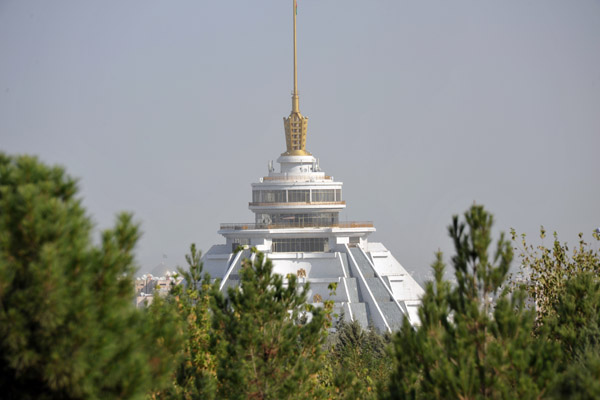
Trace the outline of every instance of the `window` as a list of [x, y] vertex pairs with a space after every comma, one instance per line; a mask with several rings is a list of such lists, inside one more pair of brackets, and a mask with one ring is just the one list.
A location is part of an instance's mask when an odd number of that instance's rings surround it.
[[335, 201], [335, 193], [334, 189], [314, 189], [316, 190], [312, 190], [312, 201], [315, 202], [331, 202]]
[[260, 203], [271, 203], [286, 202], [286, 190], [254, 190], [253, 193], [253, 202]]
[[272, 244], [272, 252], [323, 252], [327, 250], [327, 238], [286, 238], [284, 239], [273, 239]]
[[308, 190], [289, 190], [288, 193], [288, 201], [291, 202], [309, 202], [310, 200], [310, 191]]
[[338, 224], [338, 218], [339, 214], [336, 212], [324, 212], [320, 213], [288, 214], [256, 214], [256, 223], [282, 226], [299, 227], [305, 227], [334, 226]]
[[250, 240], [246, 238], [234, 238], [232, 242], [232, 252], [236, 252], [235, 251], [238, 247], [239, 246], [250, 245]]

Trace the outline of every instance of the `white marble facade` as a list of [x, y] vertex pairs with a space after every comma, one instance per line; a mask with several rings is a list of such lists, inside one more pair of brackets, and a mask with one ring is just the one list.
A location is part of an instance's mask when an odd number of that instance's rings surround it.
[[[275, 272], [283, 275], [296, 274], [301, 281], [308, 281], [310, 285], [309, 301], [317, 306], [327, 299], [335, 300], [335, 314], [342, 315], [348, 320], [357, 320], [365, 327], [371, 324], [381, 331], [397, 330], [405, 317], [413, 324], [419, 324], [417, 310], [423, 290], [383, 244], [368, 241], [368, 236], [376, 230], [371, 222], [339, 222], [339, 212], [347, 206], [342, 197], [342, 182], [337, 182], [320, 170], [317, 160], [312, 155], [292, 156], [282, 155], [277, 161], [280, 165], [279, 172], [269, 163], [269, 174], [252, 185], [252, 200], [248, 206], [255, 215], [255, 222], [222, 224], [219, 233], [225, 237], [225, 244], [212, 246], [203, 258], [204, 268], [212, 277], [220, 279], [222, 290], [239, 282], [238, 270], [242, 259], [253, 256], [248, 249], [242, 252], [234, 253], [236, 246], [255, 247], [266, 254], [273, 262]], [[338, 283], [336, 292], [333, 296], [327, 287], [332, 282]]]

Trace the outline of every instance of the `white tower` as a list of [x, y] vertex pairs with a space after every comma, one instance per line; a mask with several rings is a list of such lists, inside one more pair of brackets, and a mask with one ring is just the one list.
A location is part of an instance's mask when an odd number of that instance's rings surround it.
[[203, 258], [205, 271], [215, 278], [221, 279], [221, 291], [240, 282], [238, 273], [242, 259], [252, 256], [249, 250], [233, 253], [238, 246], [254, 246], [272, 260], [275, 272], [283, 275], [296, 274], [301, 282], [308, 281], [311, 288], [308, 301], [317, 306], [330, 297], [328, 286], [333, 282], [337, 283], [336, 293], [331, 299], [335, 301], [335, 312], [349, 320], [357, 320], [365, 327], [372, 324], [381, 331], [398, 329], [404, 318], [408, 318], [411, 323], [418, 324], [417, 310], [423, 290], [382, 244], [368, 241], [368, 236], [376, 230], [371, 222], [339, 222], [339, 212], [347, 206], [342, 197], [342, 184], [320, 170], [319, 161], [305, 150], [308, 118], [300, 113], [297, 87], [296, 28], [296, 5], [294, 0], [294, 90], [292, 96], [292, 111], [284, 123], [287, 149], [277, 160], [281, 170], [275, 171], [271, 161], [267, 175], [252, 185], [252, 200], [248, 207], [255, 215], [255, 223], [221, 224], [219, 233], [226, 238], [226, 244], [212, 246]]

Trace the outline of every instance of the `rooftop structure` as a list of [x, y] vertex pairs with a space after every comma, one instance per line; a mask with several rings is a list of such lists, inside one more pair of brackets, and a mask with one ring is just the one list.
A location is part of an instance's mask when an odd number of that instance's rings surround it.
[[[247, 247], [254, 246], [272, 260], [275, 272], [283, 275], [296, 274], [302, 282], [310, 282], [309, 302], [317, 306], [325, 300], [334, 300], [336, 313], [349, 320], [358, 320], [365, 328], [370, 324], [383, 331], [398, 329], [405, 317], [413, 324], [418, 324], [417, 310], [423, 290], [384, 246], [380, 243], [369, 242], [367, 237], [376, 230], [371, 222], [340, 222], [339, 213], [347, 207], [342, 195], [343, 184], [321, 170], [318, 160], [306, 150], [308, 118], [300, 113], [297, 74], [296, 23], [296, 5], [294, 0], [293, 23], [294, 84], [291, 113], [284, 121], [286, 149], [278, 158], [279, 170], [270, 161], [267, 175], [252, 184], [252, 197], [248, 207], [255, 215], [254, 222], [221, 224], [219, 233], [225, 237], [226, 244], [212, 246], [203, 258], [205, 271], [221, 281], [221, 290], [239, 283], [239, 270], [242, 259], [254, 256]], [[333, 282], [338, 283], [335, 295], [331, 295], [327, 285]], [[240, 245], [246, 247], [245, 251], [233, 252]]]

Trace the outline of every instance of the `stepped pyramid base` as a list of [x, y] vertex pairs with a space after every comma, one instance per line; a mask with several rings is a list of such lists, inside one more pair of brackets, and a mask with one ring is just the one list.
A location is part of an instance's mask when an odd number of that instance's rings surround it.
[[[316, 306], [321, 306], [325, 300], [334, 300], [334, 313], [350, 321], [357, 320], [365, 329], [371, 325], [381, 331], [398, 330], [406, 317], [413, 326], [419, 323], [416, 310], [420, 304], [420, 299], [424, 292], [421, 288], [384, 246], [379, 243], [369, 243], [367, 247], [342, 245], [329, 252], [297, 253], [265, 253], [274, 263], [274, 272], [285, 276], [289, 274], [300, 275], [299, 282], [309, 282], [308, 302]], [[217, 245], [212, 247], [203, 257], [204, 269], [214, 278], [221, 280], [222, 291], [239, 283], [239, 267], [242, 258], [250, 257], [251, 253], [247, 250], [241, 255], [228, 252], [228, 246]], [[332, 283], [337, 283], [337, 290], [332, 294], [328, 287]]]

